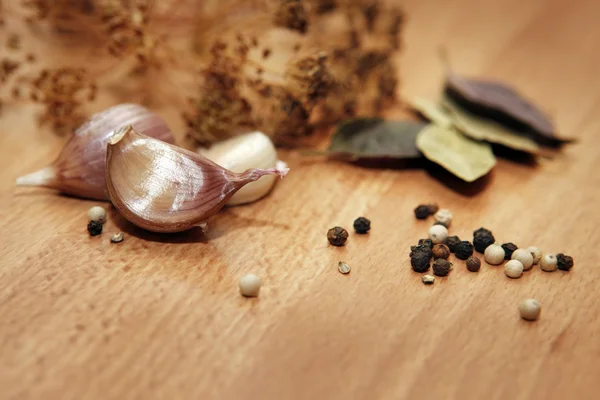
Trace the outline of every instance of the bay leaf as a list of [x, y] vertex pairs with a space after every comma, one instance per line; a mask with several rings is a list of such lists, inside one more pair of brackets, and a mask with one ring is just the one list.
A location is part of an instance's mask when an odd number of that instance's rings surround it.
[[345, 122], [339, 125], [327, 151], [330, 156], [345, 158], [352, 160], [389, 158], [394, 159], [408, 159], [421, 158], [422, 156], [416, 145], [416, 137], [420, 130], [424, 128], [426, 124], [409, 121], [389, 121], [379, 118], [357, 118]]
[[417, 147], [428, 159], [440, 165], [453, 174], [467, 182], [472, 182], [488, 173], [496, 165], [496, 160], [489, 144], [471, 139], [465, 136], [453, 128], [447, 128], [434, 124], [430, 124], [420, 131], [417, 136]]
[[404, 100], [411, 108], [419, 113], [428, 120], [442, 127], [449, 128], [453, 126], [453, 122], [449, 113], [446, 109], [439, 104], [419, 97], [409, 97], [404, 99]]
[[421, 98], [410, 98], [405, 100], [410, 106], [432, 122], [443, 127], [454, 127], [464, 134], [474, 139], [502, 145], [512, 149], [533, 154], [541, 154], [540, 146], [524, 132], [515, 131], [491, 119], [481, 117], [468, 111], [461, 107], [445, 95], [440, 104], [432, 101]]
[[491, 119], [481, 117], [466, 110], [447, 96], [442, 99], [441, 105], [447, 110], [456, 128], [463, 133], [473, 139], [499, 144], [512, 149], [525, 152], [532, 154], [540, 154], [540, 146], [524, 132], [515, 131]]
[[465, 78], [449, 70], [446, 80], [445, 93], [457, 103], [466, 109], [481, 116], [495, 119], [502, 123], [518, 129], [528, 131], [535, 139], [550, 145], [558, 145], [574, 141], [570, 139], [566, 139], [558, 137], [550, 117], [541, 111], [517, 92], [514, 88], [499, 82], [485, 80]]

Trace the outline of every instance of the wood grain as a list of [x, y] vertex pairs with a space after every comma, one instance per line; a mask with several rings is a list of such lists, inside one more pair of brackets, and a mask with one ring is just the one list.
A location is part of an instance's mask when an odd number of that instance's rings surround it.
[[[600, 184], [598, 142], [600, 95], [600, 32], [597, 2], [582, 0], [406, 1], [409, 19], [401, 65], [402, 93], [433, 98], [439, 92], [443, 71], [436, 54], [440, 45], [447, 49], [453, 67], [462, 74], [493, 77], [510, 82], [554, 115], [561, 133], [580, 139], [557, 157], [534, 166], [502, 159], [489, 178], [468, 189], [437, 169], [374, 169], [304, 159], [290, 152], [282, 153], [292, 171], [268, 198], [254, 205], [227, 209], [212, 220], [208, 236], [195, 232], [173, 235], [153, 235], [134, 229], [112, 209], [103, 236], [90, 238], [85, 231], [87, 209], [95, 204], [42, 190], [15, 190], [14, 178], [51, 162], [64, 140], [36, 127], [34, 107], [5, 105], [0, 122], [0, 237], [0, 399], [154, 399], [167, 398], [238, 399], [593, 399], [600, 389], [600, 270], [594, 248], [600, 240]], [[455, 217], [451, 232], [467, 239], [481, 225], [493, 230], [499, 240], [574, 255], [576, 265], [570, 273], [544, 273], [536, 267], [518, 280], [506, 279], [501, 268], [484, 265], [478, 274], [469, 273], [459, 260], [450, 276], [428, 287], [408, 267], [408, 246], [425, 236], [429, 223], [416, 221], [411, 211], [418, 203], [430, 201], [451, 209]], [[374, 226], [369, 236], [352, 235], [344, 248], [328, 247], [324, 233], [333, 225], [350, 227], [355, 217], [368, 216]], [[237, 279], [248, 271], [261, 275], [264, 285], [258, 299], [245, 299], [238, 294]], [[533, 324], [520, 320], [516, 306], [527, 297], [537, 297], [543, 308], [541, 319]], [[109, 244], [110, 234], [123, 229], [127, 238], [119, 245]], [[353, 268], [348, 276], [337, 272], [337, 261], [346, 260]], [[178, 129], [177, 110], [158, 110]], [[112, 99], [102, 98], [97, 107], [109, 105]]]

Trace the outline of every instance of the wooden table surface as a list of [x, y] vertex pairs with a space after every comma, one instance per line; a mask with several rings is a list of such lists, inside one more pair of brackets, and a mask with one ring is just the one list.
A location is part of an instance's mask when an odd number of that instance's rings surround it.
[[[600, 95], [600, 6], [594, 0], [456, 0], [445, 2], [413, 0], [405, 2], [409, 18], [401, 64], [402, 93], [434, 98], [439, 92], [443, 71], [437, 57], [438, 46], [445, 45], [454, 68], [462, 74], [492, 77], [510, 82], [552, 114], [561, 132], [580, 139], [553, 160], [542, 160], [534, 166], [501, 159], [490, 177], [470, 190], [435, 170], [375, 169], [304, 159], [294, 153], [282, 153], [292, 170], [267, 199], [253, 205], [227, 209], [211, 220], [208, 236], [195, 232], [173, 235], [148, 234], [130, 226], [112, 208], [103, 236], [90, 238], [85, 231], [87, 209], [98, 203], [60, 196], [50, 191], [15, 189], [14, 178], [50, 163], [65, 140], [36, 125], [32, 107], [5, 106], [0, 124], [0, 237], [0, 399], [245, 399], [592, 399], [600, 389], [600, 268], [594, 248], [600, 241], [600, 181], [598, 152]], [[466, 238], [480, 225], [491, 229], [499, 240], [574, 255], [576, 265], [571, 272], [544, 273], [536, 267], [516, 281], [505, 277], [501, 267], [482, 266], [480, 273], [469, 273], [460, 261], [450, 276], [426, 287], [408, 265], [408, 247], [426, 234], [430, 222], [415, 221], [412, 210], [418, 203], [434, 201], [452, 210], [455, 218], [450, 232]], [[363, 215], [372, 219], [373, 231], [365, 236], [352, 235], [344, 248], [329, 247], [324, 233], [335, 224], [351, 228], [354, 218]], [[264, 280], [259, 299], [241, 298], [237, 285], [239, 277], [251, 271]], [[536, 297], [543, 307], [541, 319], [533, 324], [520, 320], [517, 309], [520, 300]], [[123, 229], [127, 238], [119, 245], [109, 244], [110, 234]], [[344, 260], [354, 268], [348, 276], [337, 272], [337, 261]], [[177, 127], [175, 111], [159, 110]], [[98, 108], [111, 102], [104, 98]]]

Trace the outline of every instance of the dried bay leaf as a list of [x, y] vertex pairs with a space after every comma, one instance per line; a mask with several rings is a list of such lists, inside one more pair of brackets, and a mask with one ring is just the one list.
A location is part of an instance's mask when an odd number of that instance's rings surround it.
[[332, 138], [327, 153], [331, 156], [346, 157], [352, 160], [367, 159], [380, 159], [384, 158], [397, 159], [412, 159], [423, 157], [416, 145], [417, 134], [424, 128], [426, 124], [409, 121], [388, 121], [378, 118], [360, 118], [347, 121], [341, 124]]
[[550, 118], [522, 96], [514, 89], [509, 86], [499, 82], [465, 78], [449, 70], [446, 80], [445, 93], [458, 104], [470, 111], [481, 116], [495, 119], [502, 123], [520, 130], [526, 130], [539, 141], [552, 145], [558, 145], [574, 141], [571, 139], [565, 139], [556, 136], [555, 129]]
[[499, 144], [512, 149], [525, 152], [532, 154], [540, 154], [540, 146], [524, 132], [515, 131], [491, 119], [481, 117], [466, 110], [447, 96], [442, 101], [442, 106], [450, 113], [450, 117], [454, 123], [455, 127], [464, 134], [474, 139], [487, 141], [492, 143]]
[[496, 160], [493, 154], [491, 147], [488, 143], [477, 141], [469, 138], [460, 133], [456, 129], [442, 127], [435, 124], [430, 124], [420, 131], [417, 136], [417, 147], [428, 159], [440, 165], [453, 174], [467, 182], [472, 182], [488, 173], [496, 165]]
[[492, 119], [481, 117], [468, 111], [461, 107], [448, 97], [446, 95], [440, 104], [421, 98], [413, 98], [405, 101], [426, 118], [432, 122], [443, 127], [454, 127], [464, 134], [474, 139], [502, 145], [511, 149], [532, 154], [541, 154], [540, 146], [524, 132], [514, 131]]
[[441, 105], [431, 101], [417, 97], [410, 97], [403, 100], [424, 117], [430, 121], [442, 127], [449, 128], [453, 126], [453, 122], [450, 115], [447, 110], [442, 107]]

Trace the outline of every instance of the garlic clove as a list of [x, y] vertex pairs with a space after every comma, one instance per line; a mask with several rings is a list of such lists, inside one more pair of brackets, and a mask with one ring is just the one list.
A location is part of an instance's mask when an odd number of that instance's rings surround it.
[[[268, 168], [277, 167], [280, 169], [288, 167], [285, 164], [277, 159], [277, 151], [270, 138], [262, 132], [255, 131], [228, 139], [214, 144], [209, 148], [199, 148], [197, 152], [207, 158], [221, 166], [233, 172], [242, 172], [252, 168]], [[271, 175], [261, 177], [258, 181], [250, 183], [242, 188], [236, 193], [232, 197], [227, 203], [227, 205], [237, 205], [250, 203], [258, 200], [268, 194], [276, 182], [275, 176]]]
[[77, 129], [71, 139], [66, 143], [58, 157], [52, 165], [30, 174], [17, 178], [16, 186], [37, 186], [55, 189], [74, 196], [101, 200], [107, 200], [105, 176], [106, 143], [114, 130], [126, 125], [131, 125], [140, 132], [172, 144], [174, 139], [170, 130], [162, 118], [144, 107], [134, 104], [120, 104], [93, 115], [87, 122]]
[[197, 154], [136, 132], [132, 127], [128, 126], [115, 132], [108, 142], [106, 180], [110, 198], [114, 205], [125, 218], [139, 227], [156, 232], [174, 232], [183, 231], [203, 224], [213, 215], [218, 212], [235, 193], [248, 183], [254, 182], [266, 175], [278, 175], [282, 177], [287, 174], [288, 168], [250, 169], [242, 173], [234, 173]]

